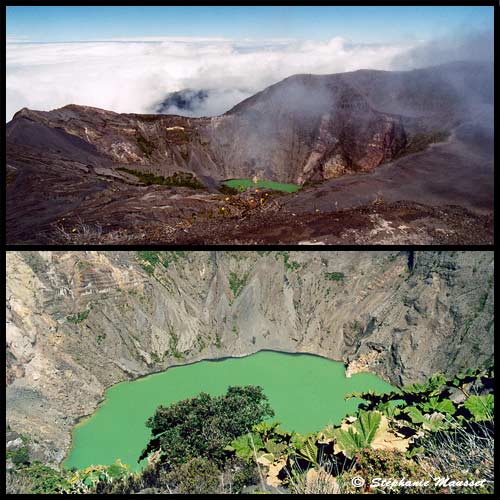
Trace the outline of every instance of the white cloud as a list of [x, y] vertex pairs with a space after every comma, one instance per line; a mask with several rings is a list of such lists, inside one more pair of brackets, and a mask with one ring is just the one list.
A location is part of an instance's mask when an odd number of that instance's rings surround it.
[[126, 39], [102, 42], [43, 43], [7, 43], [6, 82], [6, 117], [9, 121], [13, 114], [22, 107], [41, 110], [49, 110], [72, 103], [98, 107], [118, 112], [151, 113], [167, 93], [187, 88], [214, 90], [196, 114], [221, 114], [246, 97], [288, 76], [299, 73], [325, 74], [366, 68], [377, 69], [390, 69], [392, 60], [413, 47], [408, 45], [354, 45], [339, 37], [323, 41], [270, 40], [266, 41], [244, 40], [169, 38], [152, 38], [137, 40]]

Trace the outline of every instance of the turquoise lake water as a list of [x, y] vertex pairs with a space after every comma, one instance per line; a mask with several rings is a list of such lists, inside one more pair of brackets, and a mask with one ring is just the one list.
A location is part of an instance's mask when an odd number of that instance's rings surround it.
[[345, 395], [352, 392], [374, 390], [380, 392], [389, 392], [393, 387], [373, 374], [361, 373], [346, 379], [343, 363], [305, 354], [291, 354], [263, 351], [243, 358], [232, 358], [216, 361], [203, 361], [184, 366], [172, 367], [165, 371], [130, 382], [122, 382], [106, 390], [105, 400], [95, 412], [76, 426], [73, 432], [73, 447], [64, 464], [66, 468], [75, 467], [80, 469], [93, 464], [110, 464], [118, 458], [135, 470], [141, 469], [136, 461], [149, 439], [149, 429], [144, 426], [146, 421], [160, 404], [165, 406], [203, 392], [213, 395], [222, 395], [230, 385], [262, 385], [276, 414], [272, 420], [279, 420], [283, 429], [303, 433], [317, 431], [329, 424], [336, 424], [347, 414], [352, 414], [360, 403], [358, 399], [344, 400]]

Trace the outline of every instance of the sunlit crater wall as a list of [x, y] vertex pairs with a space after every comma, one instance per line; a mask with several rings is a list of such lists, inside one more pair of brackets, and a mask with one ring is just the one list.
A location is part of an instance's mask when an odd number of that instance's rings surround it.
[[163, 370], [169, 366], [201, 359], [246, 355], [262, 349], [312, 353], [348, 363], [350, 371], [371, 370], [396, 385], [421, 380], [438, 369], [450, 374], [463, 367], [480, 365], [493, 357], [493, 252], [416, 252], [413, 270], [408, 269], [408, 252], [146, 252], [81, 252], [8, 252], [7, 262], [7, 421], [15, 431], [34, 432], [52, 461], [61, 461], [70, 443], [70, 430], [76, 418], [91, 413], [102, 398], [105, 389], [116, 382]]

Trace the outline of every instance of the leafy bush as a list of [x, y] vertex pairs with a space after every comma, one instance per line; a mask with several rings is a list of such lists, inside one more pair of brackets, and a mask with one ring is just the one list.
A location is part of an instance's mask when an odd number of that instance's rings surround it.
[[218, 493], [220, 486], [220, 471], [214, 463], [203, 457], [197, 457], [191, 459], [187, 462], [172, 470], [168, 475], [166, 479], [170, 482], [170, 487], [176, 492], [183, 494], [209, 494]]
[[[372, 392], [347, 395], [365, 400], [356, 414], [345, 418], [338, 426], [329, 425], [319, 432], [302, 435], [281, 430], [278, 423], [270, 424], [264, 422], [253, 426], [252, 431], [236, 438], [225, 449], [246, 461], [253, 461], [267, 468], [267, 483], [273, 486], [289, 485], [291, 489], [299, 491], [309, 488], [304, 478], [297, 480], [297, 469], [301, 474], [313, 468], [321, 477], [322, 487], [334, 489], [341, 484], [324, 482], [325, 470], [340, 479], [344, 474], [348, 481], [350, 470], [358, 471], [366, 467], [373, 477], [383, 477], [385, 473], [399, 470], [418, 481], [415, 472], [450, 471], [459, 482], [469, 478], [463, 471], [472, 468], [486, 480], [491, 482], [484, 487], [485, 491], [491, 491], [493, 476], [493, 369], [470, 370], [451, 379], [437, 373], [422, 384], [412, 384], [392, 393], [378, 394]], [[448, 492], [446, 487], [436, 487], [432, 491]], [[454, 461], [456, 467], [447, 466]]]
[[234, 272], [230, 272], [229, 279], [229, 284], [234, 297], [237, 297], [246, 284], [248, 279], [249, 273], [245, 273], [244, 275], [240, 277]]
[[283, 257], [283, 262], [286, 270], [296, 270], [300, 268], [300, 264], [296, 262], [291, 262], [289, 261], [290, 255], [289, 257], [289, 252], [285, 251], [279, 251], [275, 253], [275, 257], [277, 260], [279, 256]]
[[66, 491], [70, 485], [63, 473], [57, 470], [37, 462], [35, 462], [27, 467], [17, 470], [18, 474], [25, 476], [31, 483], [33, 485], [30, 493], [41, 494], [61, 493]]
[[138, 251], [137, 254], [138, 259], [141, 266], [148, 274], [152, 274], [157, 263], [159, 259], [160, 252], [156, 251]]
[[[391, 393], [354, 393], [347, 397], [358, 397], [364, 400], [355, 415], [346, 417], [339, 425], [329, 425], [320, 431], [304, 434], [282, 430], [278, 422], [270, 423], [263, 420], [274, 415], [260, 387], [230, 387], [225, 395], [214, 397], [204, 393], [166, 407], [160, 406], [146, 424], [153, 433], [139, 460], [148, 457], [150, 464], [139, 474], [130, 473], [127, 466], [118, 461], [110, 466], [92, 466], [75, 473], [68, 479], [67, 474], [36, 463], [8, 473], [7, 488], [9, 492], [66, 493], [237, 493], [260, 482], [262, 489], [280, 488], [297, 493], [379, 492], [390, 493], [446, 493], [453, 492], [492, 493], [494, 477], [494, 371], [490, 368], [467, 371], [452, 378], [437, 373], [423, 383], [411, 384]], [[373, 478], [393, 480], [430, 481], [430, 485], [405, 487], [369, 486]], [[485, 481], [480, 487], [434, 485], [434, 477], [447, 477], [455, 481]], [[352, 483], [353, 476], [361, 476], [366, 483], [356, 490]]]
[[255, 484], [260, 480], [254, 464], [244, 462], [238, 459], [228, 459], [223, 469], [219, 469], [213, 462], [206, 458], [199, 457], [192, 459], [185, 463], [174, 466], [158, 463], [150, 463], [139, 473], [129, 473], [113, 479], [103, 477], [96, 482], [92, 488], [88, 488], [88, 492], [100, 494], [162, 493], [240, 493], [244, 487]]
[[345, 278], [345, 277], [344, 273], [340, 272], [326, 272], [325, 275], [326, 279], [333, 281], [343, 282]]
[[[398, 426], [410, 429], [415, 433], [422, 431], [427, 433], [452, 428], [472, 422], [492, 421], [494, 408], [493, 381], [493, 368], [487, 369], [468, 370], [452, 379], [448, 379], [439, 373], [432, 376], [423, 384], [416, 383], [402, 388], [401, 390], [379, 395], [372, 392], [351, 394], [347, 397], [358, 397], [364, 400], [362, 407], [368, 410], [378, 410], [396, 422]], [[473, 390], [479, 391], [484, 394], [472, 394]]]
[[146, 139], [140, 134], [138, 134], [136, 138], [139, 147], [144, 154], [149, 158], [152, 153], [154, 150], [154, 145]]
[[29, 451], [25, 446], [16, 450], [7, 450], [6, 454], [6, 458], [11, 460], [17, 466], [29, 463], [30, 462]]
[[71, 323], [76, 324], [80, 323], [86, 320], [90, 312], [90, 310], [85, 310], [85, 311], [78, 313], [74, 315], [70, 315], [66, 317], [67, 321]]
[[137, 251], [137, 257], [142, 268], [149, 274], [153, 274], [155, 268], [157, 263], [161, 263], [167, 270], [169, 266], [172, 262], [177, 262], [181, 258], [186, 256], [186, 251], [168, 251], [164, 252], [160, 251]]
[[343, 453], [346, 457], [351, 458], [356, 453], [369, 448], [376, 443], [380, 447], [395, 449], [399, 447], [404, 450], [408, 447], [408, 441], [399, 436], [394, 432], [389, 431], [387, 418], [379, 412], [375, 411], [368, 412], [360, 410], [356, 420], [351, 424], [344, 424], [344, 428], [333, 429], [331, 433], [325, 430], [325, 436], [328, 440], [328, 434], [335, 439], [334, 449], [336, 453]]
[[119, 482], [125, 478], [130, 474], [129, 467], [127, 464], [122, 464], [119, 458], [112, 464], [107, 466], [105, 465], [90, 466], [82, 470], [78, 470], [69, 480], [69, 492], [88, 493], [95, 489], [99, 483], [113, 483], [115, 480]]
[[152, 438], [140, 456], [139, 461], [156, 451], [161, 451], [161, 462], [171, 465], [183, 464], [193, 458], [204, 457], [213, 460], [216, 465], [222, 465], [226, 458], [224, 447], [234, 438], [248, 431], [255, 424], [274, 414], [261, 387], [253, 386], [229, 387], [225, 395], [214, 397], [202, 392], [199, 396], [178, 402], [167, 407], [160, 406], [146, 424], [151, 429]]
[[[392, 488], [384, 487], [379, 489], [370, 487], [373, 478], [393, 479], [397, 480], [401, 478], [414, 482], [423, 481], [423, 477], [422, 468], [413, 461], [405, 457], [405, 453], [395, 450], [376, 450], [369, 448], [356, 452], [354, 464], [349, 470], [342, 473], [339, 477], [339, 481], [344, 492], [351, 493], [356, 493], [360, 491], [374, 493], [423, 493], [421, 492], [431, 493], [427, 490], [422, 490], [421, 486], [407, 487], [396, 486]], [[365, 483], [361, 490], [352, 486], [352, 479], [357, 476], [365, 479]]]
[[236, 457], [227, 461], [223, 476], [225, 491], [229, 493], [240, 493], [247, 486], [258, 484], [260, 479], [256, 465], [253, 463], [241, 460]]

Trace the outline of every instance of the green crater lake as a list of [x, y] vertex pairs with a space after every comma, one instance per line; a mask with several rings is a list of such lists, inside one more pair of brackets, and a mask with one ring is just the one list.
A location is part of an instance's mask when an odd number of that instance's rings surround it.
[[224, 394], [229, 386], [246, 385], [257, 385], [262, 386], [276, 415], [272, 420], [279, 420], [283, 429], [304, 433], [318, 431], [328, 424], [338, 424], [345, 415], [355, 413], [360, 399], [343, 400], [346, 394], [356, 391], [366, 391], [389, 392], [394, 387], [372, 374], [363, 372], [346, 379], [343, 363], [307, 354], [289, 354], [267, 351], [262, 351], [243, 358], [231, 358], [215, 361], [203, 361], [183, 366], [172, 367], [163, 372], [147, 376], [131, 382], [119, 383], [106, 390], [105, 399], [94, 414], [80, 422], [73, 430], [73, 448], [64, 463], [65, 468], [75, 467], [81, 469], [91, 465], [112, 464], [118, 457], [135, 471], [143, 467], [136, 461], [149, 439], [149, 430], [144, 424], [160, 404], [165, 406], [204, 392], [214, 395]]
[[294, 184], [289, 184], [274, 182], [275, 181], [258, 180], [255, 184], [252, 179], [232, 179], [222, 183], [227, 186], [238, 190], [243, 191], [250, 187], [251, 188], [264, 188], [292, 193], [297, 191], [301, 189], [301, 186]]

